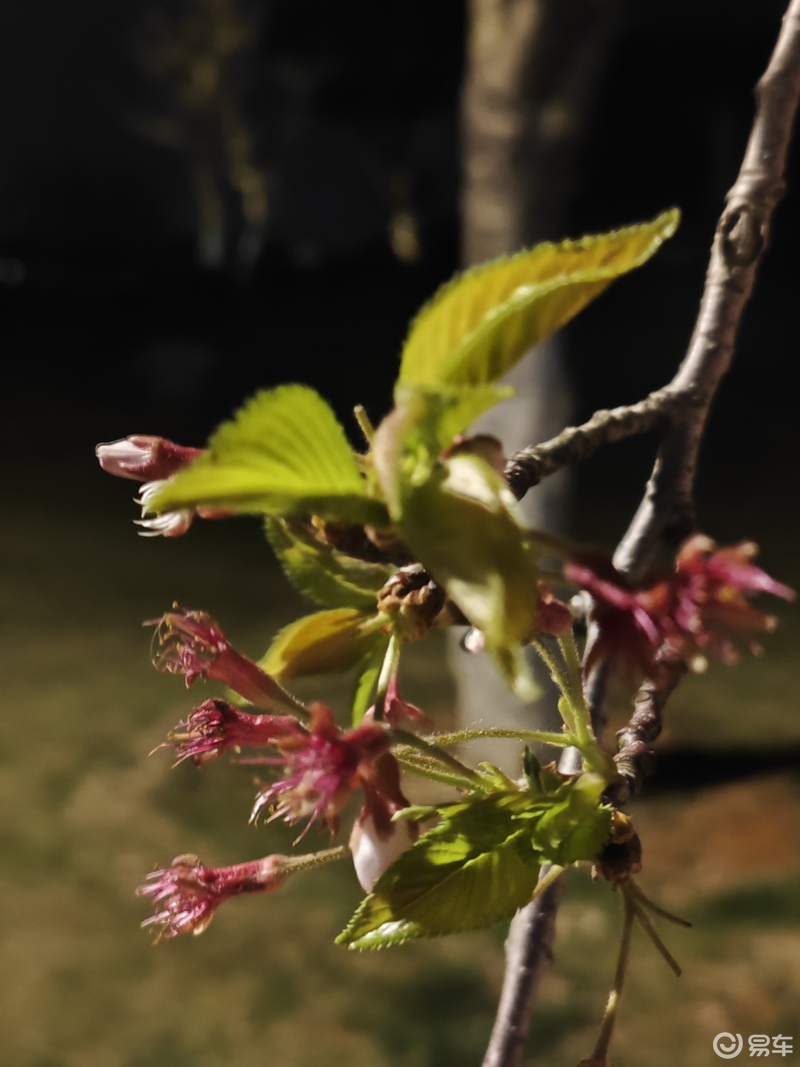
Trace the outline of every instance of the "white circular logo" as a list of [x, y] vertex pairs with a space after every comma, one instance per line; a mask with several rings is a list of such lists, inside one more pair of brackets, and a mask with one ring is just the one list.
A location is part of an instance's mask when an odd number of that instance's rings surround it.
[[717, 1056], [727, 1059], [733, 1058], [739, 1055], [743, 1046], [743, 1040], [740, 1034], [734, 1035], [727, 1032], [717, 1034], [713, 1041], [713, 1049]]

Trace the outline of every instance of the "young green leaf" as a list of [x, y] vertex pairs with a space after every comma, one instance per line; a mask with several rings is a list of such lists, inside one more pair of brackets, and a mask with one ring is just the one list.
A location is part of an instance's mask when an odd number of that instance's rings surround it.
[[443, 286], [413, 322], [402, 353], [400, 384], [476, 386], [497, 381], [528, 351], [570, 320], [616, 278], [645, 263], [678, 226], [679, 212], [671, 209], [647, 223], [573, 241], [540, 244], [533, 249], [474, 268]]
[[412, 451], [419, 445], [423, 446], [434, 460], [450, 443], [452, 439], [463, 432], [483, 413], [498, 403], [514, 394], [513, 388], [493, 385], [465, 386], [420, 386], [399, 384], [395, 391], [395, 399], [398, 407], [408, 407], [414, 412], [414, 417], [407, 426], [403, 443], [404, 449]]
[[298, 519], [267, 516], [265, 523], [267, 537], [286, 574], [300, 591], [318, 603], [327, 607], [351, 607], [375, 611], [376, 594], [394, 573], [395, 568], [352, 558], [317, 540], [307, 525]]
[[492, 654], [502, 672], [522, 699], [535, 699], [537, 692], [521, 649], [530, 639], [536, 607], [536, 558], [513, 512], [514, 500], [501, 476], [476, 455], [458, 455], [437, 466], [432, 475], [417, 485], [406, 484], [398, 527], [416, 557], [445, 589], [472, 624], [484, 632], [487, 650]]
[[538, 880], [539, 858], [532, 848], [528, 828], [514, 820], [514, 810], [520, 806], [521, 794], [501, 794], [443, 809], [443, 822], [425, 834], [382, 875], [336, 942], [355, 949], [377, 948], [417, 939], [483, 928], [508, 918], [531, 899]]
[[344, 671], [355, 665], [385, 637], [376, 624], [376, 617], [353, 608], [338, 608], [304, 617], [289, 625], [279, 633], [259, 666], [277, 680], [286, 680], [294, 676]]
[[[560, 866], [594, 859], [610, 837], [611, 810], [598, 802], [604, 782], [598, 775], [584, 774], [578, 779], [562, 783], [550, 794], [527, 791], [502, 791], [438, 809], [441, 822], [425, 834], [383, 874], [336, 942], [355, 949], [378, 948], [412, 940], [485, 927], [510, 916], [530, 900], [536, 887], [541, 863], [547, 861]], [[424, 808], [419, 817], [435, 815], [436, 809]]]
[[554, 794], [557, 798], [543, 815], [535, 820], [533, 839], [535, 847], [551, 862], [563, 865], [581, 861], [589, 861], [595, 858], [608, 840], [611, 831], [612, 809], [600, 804], [600, 797], [607, 784], [604, 778], [594, 773], [584, 773], [577, 780], [566, 783]]
[[313, 390], [301, 385], [287, 385], [257, 394], [230, 422], [223, 425], [211, 438], [208, 451], [168, 481], [154, 499], [152, 509], [157, 512], [201, 506], [251, 513], [284, 514], [315, 513], [327, 518], [380, 524], [387, 522], [384, 505], [366, 495], [366, 487], [343, 431], [327, 403]]

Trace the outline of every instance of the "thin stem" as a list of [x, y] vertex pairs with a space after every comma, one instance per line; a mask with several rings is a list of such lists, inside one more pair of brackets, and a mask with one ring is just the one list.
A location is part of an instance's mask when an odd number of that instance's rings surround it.
[[454, 771], [458, 776], [471, 782], [473, 786], [485, 784], [476, 772], [439, 747], [408, 731], [395, 727], [390, 732], [393, 741], [406, 745], [419, 751]]
[[555, 864], [549, 866], [540, 877], [531, 899], [534, 900], [549, 888], [560, 876], [564, 870], [565, 867]]
[[595, 716], [600, 717], [602, 706], [602, 695], [590, 705], [584, 690], [582, 668], [573, 633], [569, 632], [559, 637], [559, 644], [568, 670], [570, 681], [570, 697], [574, 710], [577, 740], [577, 746], [581, 753], [586, 768], [602, 775], [608, 783], [615, 781], [618, 776], [617, 768], [612, 758], [598, 743], [593, 729]]
[[309, 870], [322, 865], [345, 858], [350, 854], [349, 846], [338, 846], [333, 848], [296, 857], [292, 857], [287, 864], [287, 869], [293, 873]]
[[616, 1020], [620, 1000], [625, 980], [630, 952], [634, 914], [634, 909], [627, 893], [623, 893], [623, 926], [613, 986], [609, 996], [600, 1032], [590, 1061], [598, 1065], [605, 1064]]
[[408, 771], [422, 777], [461, 789], [474, 789], [475, 785], [474, 781], [452, 773], [445, 772], [434, 765], [434, 761], [429, 761], [424, 757], [405, 752], [395, 750], [394, 754], [400, 764]]
[[425, 739], [440, 746], [452, 745], [479, 739], [515, 739], [535, 742], [562, 747], [576, 744], [576, 738], [568, 733], [505, 728], [475, 728], [444, 734], [430, 735]]
[[631, 905], [640, 924], [675, 975], [680, 978], [682, 972], [680, 966], [669, 951], [644, 910], [635, 898], [629, 894]]
[[559, 646], [566, 665], [570, 684], [570, 691], [576, 708], [582, 711], [584, 721], [588, 724], [588, 712], [583, 693], [582, 672], [580, 660], [572, 631], [570, 629], [567, 633], [558, 637]]
[[564, 696], [570, 701], [574, 713], [575, 725], [575, 732], [579, 740], [579, 744], [585, 745], [595, 740], [591, 727], [591, 715], [584, 696], [581, 663], [571, 629], [567, 634], [558, 637], [559, 646], [567, 668], [569, 683], [569, 689]]
[[372, 448], [375, 435], [375, 430], [363, 405], [359, 404], [354, 407], [354, 415], [369, 447]]
[[687, 928], [692, 928], [692, 923], [667, 911], [656, 904], [645, 895], [637, 884], [631, 881], [628, 887], [629, 892], [635, 897], [638, 902], [655, 914], [677, 925]]
[[563, 693], [558, 707], [568, 731], [572, 734], [574, 747], [579, 750], [586, 768], [600, 774], [610, 783], [617, 778], [617, 770], [613, 760], [597, 743], [591, 725], [591, 711], [584, 697], [580, 663], [574, 639], [571, 635], [558, 639], [568, 674], [563, 670], [541, 640], [535, 639], [531, 642], [550, 670], [554, 680]]
[[[566, 697], [570, 691], [569, 681], [563, 668], [541, 639], [534, 637], [531, 643], [547, 667], [554, 682]], [[577, 734], [576, 723], [565, 722], [570, 732]]]
[[[311, 719], [311, 714], [308, 708], [298, 699], [291, 694], [284, 690], [288, 699], [287, 703], [289, 704], [292, 713], [302, 721], [308, 723]], [[276, 702], [276, 709], [283, 710]]]

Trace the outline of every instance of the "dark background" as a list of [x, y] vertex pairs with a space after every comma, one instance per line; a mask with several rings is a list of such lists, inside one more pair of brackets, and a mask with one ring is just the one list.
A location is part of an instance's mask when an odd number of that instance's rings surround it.
[[[454, 0], [388, 6], [285, 0], [244, 9], [260, 19], [253, 49], [234, 74], [256, 161], [268, 175], [269, 215], [262, 251], [250, 271], [198, 267], [195, 211], [186, 153], [154, 143], [141, 129], [143, 117], [159, 115], [169, 103], [169, 88], [150, 74], [140, 58], [157, 4], [39, 1], [5, 6], [0, 14], [0, 330], [4, 339], [6, 416], [11, 451], [84, 461], [95, 440], [154, 431], [196, 444], [255, 387], [304, 379], [324, 393], [343, 415], [359, 400], [377, 417], [387, 409], [399, 350], [409, 316], [458, 265], [459, 93], [463, 62], [464, 6]], [[767, 61], [782, 11], [782, 2], [655, 2], [626, 4], [580, 163], [578, 186], [565, 237], [626, 224], [678, 204], [685, 218], [678, 235], [643, 272], [619, 284], [567, 332], [569, 368], [580, 417], [597, 407], [631, 400], [668, 379], [689, 338], [716, 216], [736, 173], [753, 112], [752, 87]], [[773, 242], [744, 330], [740, 353], [717, 410], [706, 454], [735, 485], [791, 455], [798, 370], [793, 348], [799, 196], [791, 191], [776, 218]], [[403, 175], [418, 228], [422, 256], [413, 265], [396, 260], [387, 239], [394, 177]], [[237, 238], [234, 204], [227, 236], [229, 247]]]

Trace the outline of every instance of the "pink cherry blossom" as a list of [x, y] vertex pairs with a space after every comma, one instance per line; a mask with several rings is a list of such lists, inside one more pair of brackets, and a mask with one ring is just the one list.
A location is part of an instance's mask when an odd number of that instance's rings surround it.
[[271, 855], [262, 859], [227, 867], [213, 868], [204, 866], [196, 855], [187, 854], [176, 857], [169, 868], [157, 870], [147, 876], [147, 883], [137, 889], [138, 895], [152, 899], [156, 910], [155, 914], [142, 923], [143, 927], [157, 927], [156, 941], [188, 933], [199, 935], [207, 928], [220, 904], [228, 898], [247, 893], [273, 892], [282, 886], [288, 876], [288, 858], [280, 855]]
[[145, 624], [157, 627], [153, 641], [153, 662], [158, 670], [186, 676], [187, 689], [199, 678], [221, 682], [258, 707], [292, 710], [294, 706], [289, 696], [275, 680], [255, 663], [240, 653], [229, 644], [218, 623], [208, 613], [182, 609], [176, 606], [174, 610], [157, 619]]
[[179, 723], [169, 734], [169, 740], [157, 748], [173, 747], [177, 754], [176, 764], [190, 758], [196, 765], [201, 766], [214, 760], [227, 750], [251, 746], [280, 745], [282, 740], [302, 738], [307, 732], [292, 716], [250, 714], [221, 699], [211, 698], [195, 708], [186, 720]]
[[258, 761], [285, 767], [285, 777], [259, 792], [250, 818], [255, 821], [263, 809], [276, 805], [271, 818], [282, 818], [291, 825], [308, 818], [305, 832], [318, 819], [322, 829], [338, 831], [339, 815], [358, 786], [380, 793], [384, 781], [376, 773], [373, 765], [380, 756], [388, 755], [390, 739], [386, 730], [376, 724], [367, 723], [347, 732], [340, 731], [329, 708], [319, 702], [312, 704], [312, 728], [310, 734], [281, 742], [282, 756]]

